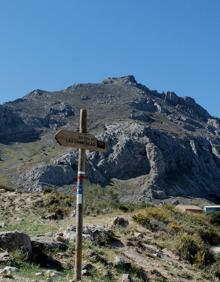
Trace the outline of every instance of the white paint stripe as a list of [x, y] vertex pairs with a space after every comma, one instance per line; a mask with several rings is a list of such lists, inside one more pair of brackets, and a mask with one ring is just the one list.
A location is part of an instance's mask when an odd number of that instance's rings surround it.
[[82, 204], [82, 194], [77, 194], [77, 204]]
[[81, 174], [85, 175], [85, 172], [83, 171], [78, 171], [78, 175], [82, 175]]

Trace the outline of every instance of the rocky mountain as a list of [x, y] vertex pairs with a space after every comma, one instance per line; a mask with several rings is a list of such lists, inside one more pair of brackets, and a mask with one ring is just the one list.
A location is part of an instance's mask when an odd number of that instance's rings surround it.
[[[220, 119], [213, 117], [192, 98], [188, 97], [179, 97], [174, 92], [160, 93], [151, 90], [145, 86], [138, 83], [133, 76], [108, 78], [99, 83], [75, 84], [61, 91], [51, 92], [40, 90], [35, 90], [22, 98], [5, 104], [0, 107], [0, 154], [2, 161], [0, 161], [0, 173], [5, 175], [0, 181], [17, 187], [17, 191], [41, 191], [47, 186], [55, 187], [73, 184], [77, 166], [77, 152], [62, 148], [55, 144], [53, 136], [57, 130], [64, 127], [78, 131], [79, 109], [85, 107], [88, 111], [88, 123], [89, 131], [108, 143], [108, 150], [104, 153], [87, 153], [87, 173], [89, 181], [103, 185], [111, 184], [120, 188], [122, 201], [146, 201], [156, 198], [162, 199], [172, 196], [195, 196], [218, 199], [220, 192]], [[14, 165], [10, 164], [13, 158]]]

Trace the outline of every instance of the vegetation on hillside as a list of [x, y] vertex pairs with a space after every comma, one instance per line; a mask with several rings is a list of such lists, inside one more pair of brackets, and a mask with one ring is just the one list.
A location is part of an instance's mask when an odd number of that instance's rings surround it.
[[154, 232], [157, 232], [157, 238], [156, 243], [162, 247], [168, 248], [178, 255], [181, 259], [202, 269], [205, 269], [212, 273], [213, 277], [220, 277], [220, 259], [219, 255], [216, 255], [209, 249], [213, 246], [220, 244], [220, 213], [204, 214], [183, 213], [178, 211], [171, 205], [165, 205], [158, 207], [154, 206], [152, 207], [148, 207], [142, 211], [133, 215], [133, 219], [138, 223]]

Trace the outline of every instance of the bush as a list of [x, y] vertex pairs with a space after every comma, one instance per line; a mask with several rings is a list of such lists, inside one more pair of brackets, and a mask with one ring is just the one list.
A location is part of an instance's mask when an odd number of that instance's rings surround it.
[[216, 261], [211, 267], [210, 272], [214, 280], [216, 277], [219, 281], [220, 279], [220, 261]]
[[44, 194], [52, 193], [53, 191], [53, 189], [49, 187], [45, 187], [43, 191]]
[[183, 225], [182, 225], [175, 221], [172, 222], [168, 224], [168, 229], [166, 230], [172, 234], [176, 234], [183, 231], [184, 228]]
[[154, 207], [149, 207], [145, 209], [144, 213], [140, 213], [133, 216], [133, 219], [140, 224], [144, 226], [146, 226], [149, 224], [150, 220], [154, 219], [161, 222], [166, 223], [168, 223], [171, 219], [171, 211], [163, 207], [158, 207], [160, 208]]
[[204, 242], [199, 236], [198, 234], [194, 234], [192, 235], [185, 233], [179, 235], [176, 239], [176, 248], [177, 252], [181, 259], [185, 260], [192, 264], [196, 264], [200, 266], [202, 266], [208, 264], [210, 260], [210, 256], [208, 250], [208, 249]]
[[211, 215], [207, 215], [209, 216], [209, 220], [211, 224], [216, 225], [220, 225], [220, 212], [217, 212], [213, 213], [209, 214]]
[[211, 228], [207, 228], [209, 229], [199, 229], [198, 232], [199, 235], [204, 242], [209, 244], [212, 245], [216, 245], [220, 243], [220, 237], [218, 233]]
[[55, 213], [57, 215], [57, 219], [62, 219], [66, 216], [68, 216], [75, 205], [75, 195], [70, 195], [65, 193], [51, 192], [50, 193], [46, 193], [45, 196], [44, 203], [47, 210], [49, 212]]
[[28, 260], [28, 254], [23, 252], [21, 252], [23, 251], [18, 249], [10, 253], [10, 257], [12, 261], [12, 264], [17, 267], [18, 267], [22, 266], [24, 262]]
[[146, 204], [144, 203], [137, 204], [127, 203], [120, 203], [122, 204], [118, 204], [118, 209], [124, 212], [133, 212], [133, 211], [138, 209], [142, 209], [146, 207]]
[[51, 213], [54, 213], [55, 214], [55, 218], [53, 219], [58, 219], [56, 220], [62, 219], [67, 216], [69, 216], [70, 212], [70, 209], [65, 207], [58, 208], [53, 206], [47, 210]]

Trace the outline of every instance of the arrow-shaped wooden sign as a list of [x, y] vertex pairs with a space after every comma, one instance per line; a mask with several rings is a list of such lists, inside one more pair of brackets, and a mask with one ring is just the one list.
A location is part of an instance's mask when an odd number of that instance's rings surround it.
[[97, 139], [94, 135], [90, 134], [83, 133], [73, 132], [69, 130], [60, 130], [55, 136], [55, 138], [58, 143], [63, 146], [70, 147], [79, 148], [88, 150], [93, 151], [105, 152], [106, 150], [106, 146], [105, 142], [98, 140]]

